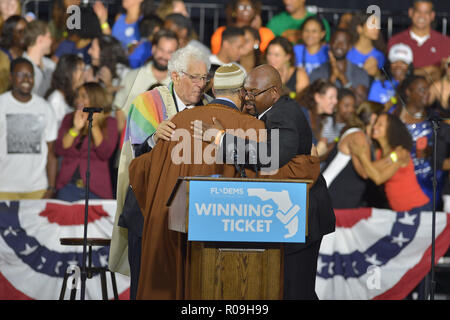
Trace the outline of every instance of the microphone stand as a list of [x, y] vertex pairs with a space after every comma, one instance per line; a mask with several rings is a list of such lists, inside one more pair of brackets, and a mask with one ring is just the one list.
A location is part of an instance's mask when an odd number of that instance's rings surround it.
[[84, 225], [83, 248], [82, 264], [81, 273], [81, 285], [80, 300], [85, 300], [85, 292], [87, 275], [86, 264], [87, 242], [87, 235], [88, 215], [89, 193], [90, 167], [90, 155], [92, 132], [92, 128], [93, 114], [102, 112], [104, 108], [86, 107], [82, 111], [88, 113], [88, 142], [87, 165], [86, 175], [85, 194], [85, 208]]
[[432, 234], [431, 257], [431, 269], [430, 292], [430, 300], [434, 300], [435, 288], [436, 288], [435, 273], [435, 234], [436, 212], [436, 199], [437, 177], [436, 179], [437, 171], [437, 132], [439, 128], [439, 119], [436, 117], [432, 117], [429, 119], [432, 124], [433, 128], [433, 136], [434, 140], [433, 153], [433, 200], [432, 223]]

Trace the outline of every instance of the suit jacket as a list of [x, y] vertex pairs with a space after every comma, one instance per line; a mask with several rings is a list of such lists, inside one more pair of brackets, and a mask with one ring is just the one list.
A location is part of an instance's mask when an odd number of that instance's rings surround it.
[[[310, 155], [312, 144], [312, 131], [305, 116], [297, 102], [284, 95], [262, 116], [260, 120], [264, 121], [268, 131], [267, 150], [270, 150], [271, 138], [271, 130], [275, 129], [279, 129], [279, 167], [281, 168], [293, 158], [298, 155]], [[325, 180], [321, 174], [320, 175], [309, 191], [308, 232], [305, 244], [285, 244], [285, 253], [288, 254], [302, 249], [311, 243], [320, 239], [324, 235], [335, 231], [335, 217], [330, 197]], [[229, 135], [224, 138], [224, 143], [226, 147], [226, 159], [230, 158], [228, 146], [239, 139]], [[246, 155], [244, 159], [251, 159], [250, 155]], [[258, 156], [258, 165], [264, 166], [260, 161]], [[263, 143], [258, 143], [259, 149]], [[247, 153], [250, 148], [246, 148]]]

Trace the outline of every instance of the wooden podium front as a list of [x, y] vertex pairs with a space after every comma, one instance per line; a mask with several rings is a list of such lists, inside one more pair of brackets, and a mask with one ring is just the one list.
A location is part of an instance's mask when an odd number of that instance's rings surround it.
[[[185, 299], [232, 300], [271, 300], [283, 298], [283, 243], [249, 242], [187, 241], [186, 250], [185, 273]], [[218, 178], [200, 177], [179, 178], [168, 202], [169, 210], [169, 229], [177, 232], [188, 233], [189, 215], [189, 186], [191, 181], [205, 180], [217, 182]], [[240, 179], [226, 178], [219, 181], [243, 181], [247, 182], [251, 179]], [[273, 182], [292, 182], [292, 180], [269, 180]], [[263, 179], [257, 179], [259, 183]], [[301, 181], [309, 183], [311, 181]]]

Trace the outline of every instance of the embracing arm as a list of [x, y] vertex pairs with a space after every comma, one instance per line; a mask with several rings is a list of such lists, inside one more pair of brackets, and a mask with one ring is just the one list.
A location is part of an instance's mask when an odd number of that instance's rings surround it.
[[409, 161], [409, 154], [406, 150], [398, 148], [395, 151], [397, 155], [397, 160], [394, 162], [388, 157], [383, 158], [373, 163], [364, 151], [365, 147], [359, 147], [351, 146], [352, 151], [357, 157], [360, 161], [362, 166], [370, 179], [375, 182], [376, 185], [380, 185], [384, 183], [390, 179], [397, 171], [401, 167], [406, 165]]

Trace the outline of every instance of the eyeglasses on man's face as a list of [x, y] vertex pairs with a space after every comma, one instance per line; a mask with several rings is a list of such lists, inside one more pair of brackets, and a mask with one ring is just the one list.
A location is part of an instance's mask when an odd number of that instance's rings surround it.
[[203, 82], [208, 83], [210, 80], [210, 76], [208, 75], [192, 75], [186, 72], [182, 71], [183, 74], [189, 78], [192, 82], [197, 84]]
[[258, 92], [255, 92], [254, 89], [246, 89], [244, 86], [243, 91], [244, 96], [247, 96], [255, 98], [260, 95], [275, 87], [276, 86], [272, 86], [270, 87]]

